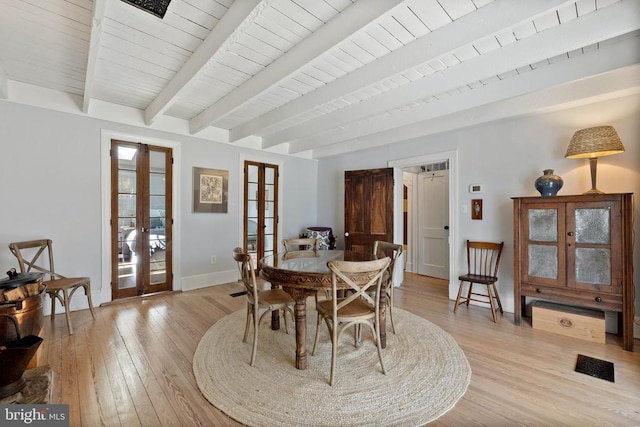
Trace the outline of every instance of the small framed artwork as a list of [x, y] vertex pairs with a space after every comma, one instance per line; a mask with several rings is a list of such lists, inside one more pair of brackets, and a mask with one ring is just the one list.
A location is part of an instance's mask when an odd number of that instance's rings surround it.
[[483, 214], [482, 204], [483, 200], [481, 199], [472, 199], [471, 204], [471, 219], [474, 220], [482, 220]]
[[228, 171], [222, 170], [193, 167], [193, 212], [198, 213], [227, 213], [228, 207]]

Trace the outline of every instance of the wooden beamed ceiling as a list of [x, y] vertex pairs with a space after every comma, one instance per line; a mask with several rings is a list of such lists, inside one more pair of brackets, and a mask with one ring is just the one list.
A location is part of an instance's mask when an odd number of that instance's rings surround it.
[[164, 129], [168, 123], [184, 122], [180, 132], [208, 139], [299, 156], [319, 158], [513, 116], [638, 92], [640, 53], [640, 2], [633, 0], [532, 0], [517, 2], [505, 0], [172, 0], [163, 20], [119, 0], [0, 0], [0, 99], [23, 102], [24, 87], [40, 88], [78, 98], [79, 113], [97, 117], [110, 107], [135, 111], [141, 126]]

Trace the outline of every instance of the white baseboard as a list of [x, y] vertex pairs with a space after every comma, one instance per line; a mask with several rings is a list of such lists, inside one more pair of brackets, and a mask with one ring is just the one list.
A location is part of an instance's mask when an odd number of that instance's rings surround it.
[[224, 284], [237, 281], [239, 277], [239, 274], [237, 270], [231, 270], [187, 277], [182, 277], [182, 291], [194, 290], [216, 285]]
[[[180, 282], [174, 283], [174, 291], [185, 291], [199, 289], [211, 286], [235, 282], [240, 278], [237, 269], [232, 270], [187, 277], [183, 277]], [[92, 300], [94, 307], [99, 307], [100, 304], [112, 301], [110, 287], [100, 288], [101, 289], [92, 288]], [[88, 309], [88, 301], [81, 289], [74, 296], [71, 301], [70, 311], [75, 311]], [[43, 303], [43, 315], [47, 316], [51, 314], [51, 304], [49, 296], [45, 296]], [[56, 314], [60, 314], [64, 315], [64, 310], [58, 301], [56, 301]]]

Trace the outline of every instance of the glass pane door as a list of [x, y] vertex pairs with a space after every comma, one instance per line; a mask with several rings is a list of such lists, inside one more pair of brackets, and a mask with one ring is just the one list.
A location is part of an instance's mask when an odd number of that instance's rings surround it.
[[114, 299], [139, 295], [171, 289], [172, 272], [171, 253], [171, 219], [166, 215], [171, 213], [171, 150], [163, 147], [156, 147], [140, 144], [112, 141], [112, 295]]
[[150, 291], [161, 290], [153, 288], [162, 287], [164, 291], [171, 288], [164, 286], [168, 283], [167, 264], [167, 212], [170, 212], [167, 195], [167, 166], [170, 166], [168, 155], [165, 151], [159, 151], [151, 149], [149, 153], [149, 210], [147, 215], [149, 219], [148, 244], [146, 251], [149, 255], [148, 261]]
[[264, 231], [264, 252], [262, 256], [272, 255], [277, 250], [277, 202], [276, 198], [277, 192], [277, 166], [269, 165], [264, 165], [264, 203], [262, 209], [265, 224]]
[[621, 215], [612, 201], [605, 201], [576, 204], [569, 203], [567, 213], [568, 229], [572, 232], [571, 245], [568, 251], [568, 274], [571, 282], [575, 283], [577, 289], [594, 290], [605, 293], [613, 293], [620, 292], [621, 276], [621, 268], [618, 261], [619, 257], [613, 255], [617, 247], [612, 243], [621, 240], [615, 233], [620, 229], [617, 225]]
[[277, 250], [277, 243], [278, 203], [277, 199], [278, 191], [278, 166], [256, 162], [245, 161], [245, 179], [244, 186], [245, 190], [244, 217], [244, 238], [243, 247], [245, 251], [250, 254], [256, 266], [260, 258], [273, 253]]
[[[117, 245], [118, 253], [117, 270], [114, 279], [113, 286], [121, 290], [135, 288], [138, 281], [137, 256], [137, 228], [138, 224], [137, 205], [137, 157], [138, 149], [134, 146], [118, 145], [116, 149], [117, 173], [116, 177], [117, 187], [116, 199], [117, 223]], [[114, 153], [112, 149], [112, 157]]]

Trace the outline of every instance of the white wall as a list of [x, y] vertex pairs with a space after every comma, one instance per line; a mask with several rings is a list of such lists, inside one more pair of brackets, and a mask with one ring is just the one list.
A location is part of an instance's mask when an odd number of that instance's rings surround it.
[[[180, 243], [174, 263], [181, 276], [174, 278], [174, 283], [185, 289], [225, 282], [230, 274], [236, 275], [237, 268], [230, 255], [231, 249], [239, 244], [242, 207], [240, 192], [242, 179], [241, 158], [281, 164], [281, 205], [287, 207], [282, 212], [280, 223], [282, 237], [296, 235], [308, 226], [316, 224], [317, 180], [318, 161], [265, 153], [236, 146], [162, 132], [0, 101], [0, 278], [7, 269], [18, 266], [7, 245], [11, 242], [48, 237], [53, 240], [57, 271], [68, 276], [90, 276], [95, 304], [110, 299], [109, 271], [105, 271], [103, 260], [110, 256], [104, 252], [102, 238], [106, 225], [102, 220], [102, 203], [101, 134], [129, 135], [133, 141], [164, 141], [179, 145], [177, 161], [179, 198], [177, 213], [179, 235], [173, 237]], [[192, 214], [192, 170], [193, 166], [229, 170], [229, 198], [227, 214]], [[72, 308], [86, 307], [86, 299], [75, 296]], [[210, 264], [211, 255], [217, 255], [217, 264]]]
[[[598, 188], [607, 193], [635, 192], [635, 228], [634, 277], [636, 295], [640, 295], [640, 143], [640, 100], [637, 95], [538, 115], [498, 121], [466, 129], [439, 134], [360, 152], [320, 160], [321, 178], [318, 183], [319, 210], [318, 221], [333, 227], [338, 237], [343, 235], [343, 187], [344, 171], [386, 167], [389, 161], [421, 156], [451, 150], [458, 150], [457, 184], [460, 221], [457, 235], [456, 270], [460, 274], [466, 269], [464, 247], [466, 239], [505, 241], [505, 247], [500, 269], [498, 286], [504, 308], [513, 313], [513, 218], [511, 197], [528, 196], [540, 196], [532, 184], [544, 169], [552, 169], [565, 180], [559, 195], [580, 194], [591, 188], [588, 160], [575, 160], [563, 158], [568, 144], [575, 130], [598, 125], [611, 124], [616, 128], [626, 148], [626, 153], [598, 159]], [[471, 220], [469, 213], [462, 213], [462, 205], [470, 206], [470, 199], [483, 198], [483, 221]], [[485, 184], [484, 194], [470, 194], [467, 187], [473, 183]], [[457, 283], [454, 279], [450, 285], [450, 296], [457, 290]], [[635, 297], [636, 313], [640, 313], [640, 298]]]
[[[175, 280], [193, 287], [206, 283], [211, 284], [236, 268], [225, 255], [239, 243], [241, 158], [282, 163], [282, 217], [280, 223], [282, 236], [295, 235], [309, 225], [333, 226], [339, 246], [343, 241], [344, 170], [386, 167], [389, 161], [453, 150], [458, 152], [458, 206], [478, 197], [467, 192], [469, 183], [484, 183], [484, 220], [475, 222], [461, 213], [457, 242], [457, 272], [463, 272], [463, 242], [467, 239], [505, 240], [506, 245], [504, 258], [501, 264], [499, 287], [506, 310], [513, 311], [512, 236], [511, 196], [538, 196], [532, 184], [545, 168], [553, 168], [566, 182], [559, 194], [579, 194], [590, 188], [589, 161], [564, 159], [565, 148], [575, 130], [601, 124], [615, 125], [626, 148], [625, 153], [600, 159], [598, 163], [598, 187], [605, 192], [635, 192], [635, 225], [634, 279], [636, 295], [640, 295], [640, 182], [640, 98], [632, 96], [544, 114], [500, 121], [463, 130], [449, 132], [317, 161], [280, 156], [209, 141], [0, 101], [0, 268], [5, 270], [17, 265], [6, 245], [12, 241], [49, 237], [55, 241], [57, 270], [68, 275], [87, 275], [91, 277], [95, 302], [102, 302], [110, 292], [109, 283], [103, 280], [102, 258], [109, 256], [102, 251], [101, 186], [101, 134], [105, 131], [180, 143], [178, 186], [181, 194], [179, 210], [180, 258], [175, 260], [181, 273]], [[229, 170], [229, 214], [195, 214], [191, 212], [191, 174], [194, 166]], [[218, 262], [212, 266], [209, 261], [211, 255], [217, 255]], [[640, 313], [640, 298], [636, 298], [636, 313]], [[84, 303], [83, 298], [76, 298], [73, 303]]]

